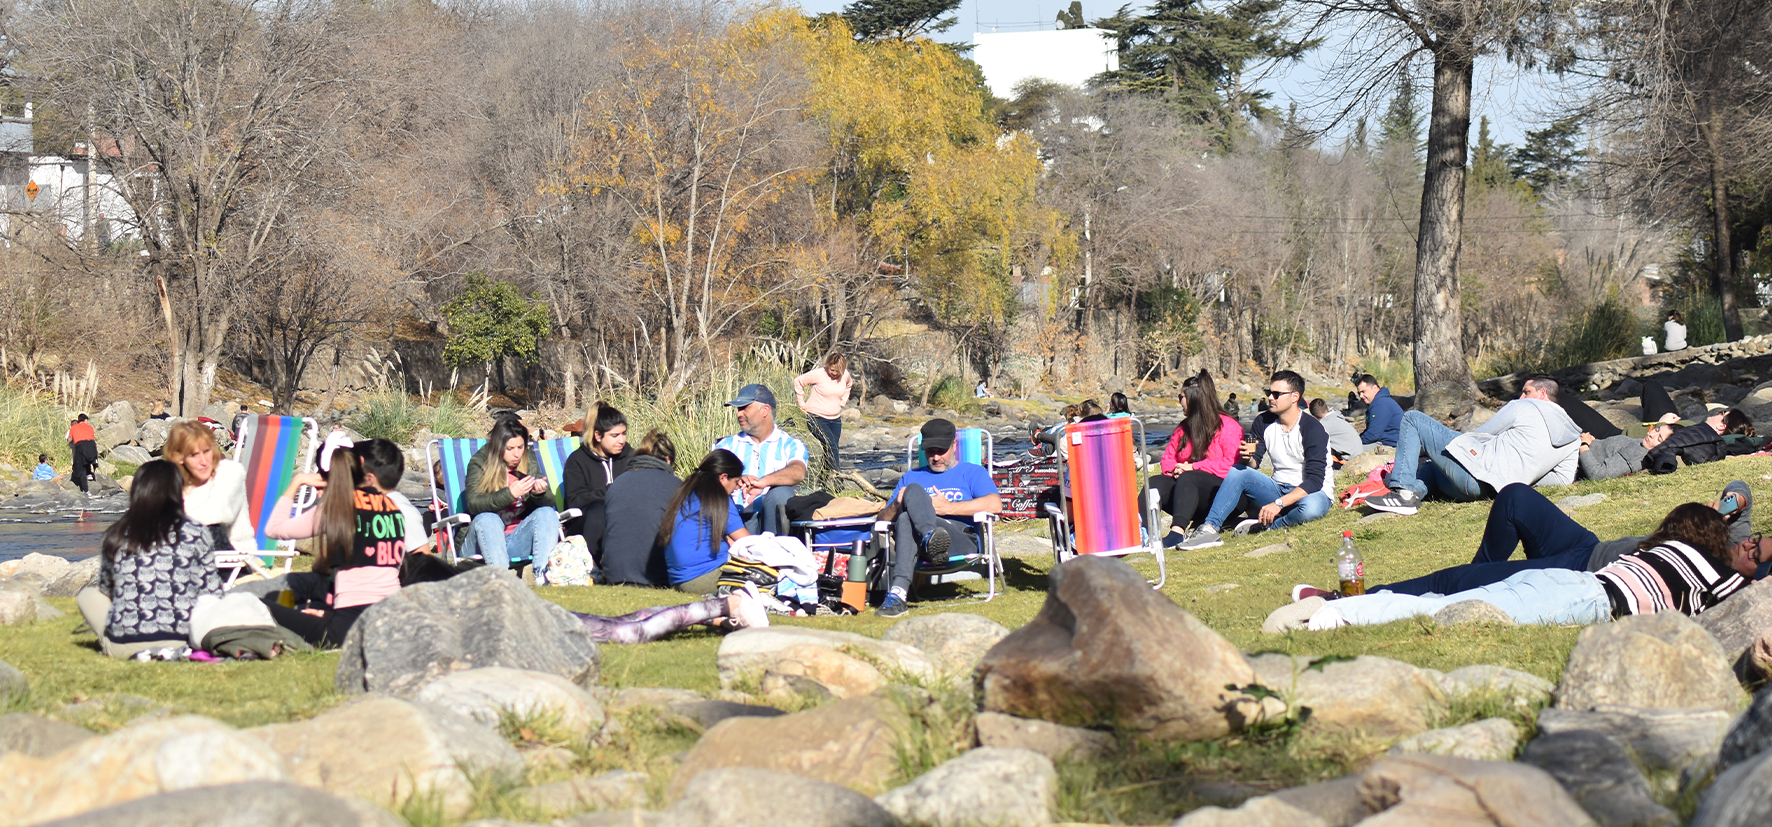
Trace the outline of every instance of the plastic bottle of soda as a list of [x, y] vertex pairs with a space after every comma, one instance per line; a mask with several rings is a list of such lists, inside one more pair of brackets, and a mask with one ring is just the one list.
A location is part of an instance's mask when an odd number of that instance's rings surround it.
[[1336, 556], [1339, 582], [1338, 589], [1343, 596], [1359, 595], [1364, 593], [1364, 574], [1363, 561], [1353, 542], [1351, 531], [1344, 531], [1342, 545]]

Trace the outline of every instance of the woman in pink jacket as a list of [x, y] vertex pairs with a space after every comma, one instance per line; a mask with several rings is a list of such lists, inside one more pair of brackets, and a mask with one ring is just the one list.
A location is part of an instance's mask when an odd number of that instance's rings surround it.
[[846, 356], [834, 350], [826, 356], [823, 365], [795, 378], [793, 384], [799, 407], [807, 414], [809, 429], [824, 447], [826, 459], [832, 472], [838, 468], [842, 411], [849, 401], [853, 385], [853, 378], [848, 370]]
[[1239, 423], [1223, 411], [1219, 404], [1214, 381], [1208, 371], [1203, 370], [1185, 381], [1180, 399], [1184, 409], [1184, 418], [1167, 443], [1161, 462], [1161, 475], [1150, 477], [1149, 488], [1159, 493], [1159, 507], [1173, 516], [1172, 529], [1162, 542], [1168, 549], [1182, 542], [1187, 528], [1204, 518], [1222, 481], [1237, 459], [1243, 431]]

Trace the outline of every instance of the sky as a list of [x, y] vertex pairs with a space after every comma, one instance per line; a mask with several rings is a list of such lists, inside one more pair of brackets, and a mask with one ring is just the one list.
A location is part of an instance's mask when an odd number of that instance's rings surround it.
[[[1554, 103], [1550, 82], [1538, 74], [1522, 73], [1497, 59], [1480, 60], [1474, 84], [1471, 141], [1475, 142], [1478, 117], [1488, 115], [1495, 141], [1520, 145], [1526, 131], [1541, 128], [1553, 118], [1548, 114]], [[969, 42], [974, 32], [1007, 32], [1051, 30], [1058, 10], [1068, 8], [1071, 0], [963, 0], [957, 14], [960, 22], [941, 39]], [[1333, 38], [1301, 62], [1270, 69], [1258, 85], [1274, 93], [1273, 107], [1284, 112], [1290, 101], [1297, 101], [1305, 114], [1330, 109], [1334, 96], [1325, 96], [1319, 82], [1338, 52], [1339, 38]], [[1111, 15], [1121, 4], [1120, 0], [1082, 0], [1086, 20]], [[797, 0], [808, 13], [836, 12], [852, 0]], [[1431, 66], [1426, 61], [1413, 68], [1424, 89], [1431, 75]], [[1374, 119], [1388, 101], [1377, 101]], [[1133, 2], [1135, 8], [1145, 3]]]

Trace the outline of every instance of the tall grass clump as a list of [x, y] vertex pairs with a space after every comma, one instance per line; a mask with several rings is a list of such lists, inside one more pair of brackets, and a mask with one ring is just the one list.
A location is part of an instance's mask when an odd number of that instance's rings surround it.
[[0, 386], [0, 459], [22, 468], [34, 467], [39, 453], [49, 453], [53, 465], [60, 467], [71, 463], [71, 453], [65, 438], [70, 419], [52, 403], [10, 386]]
[[435, 407], [423, 412], [421, 416], [424, 425], [435, 435], [445, 437], [464, 438], [484, 436], [484, 430], [481, 426], [474, 410], [458, 401], [452, 393], [445, 393], [439, 397]]
[[1657, 344], [1665, 345], [1661, 323], [1669, 312], [1678, 310], [1685, 319], [1688, 345], [1694, 347], [1727, 341], [1721, 304], [1715, 297], [1705, 293], [1691, 292], [1675, 298], [1667, 303], [1666, 308], [1653, 325]]
[[399, 445], [407, 444], [423, 423], [418, 406], [402, 391], [390, 388], [386, 388], [370, 393], [361, 399], [354, 414], [347, 421], [347, 425], [353, 430], [366, 437], [387, 439]]
[[1370, 374], [1379, 381], [1381, 387], [1390, 388], [1393, 393], [1409, 394], [1414, 392], [1413, 362], [1411, 355], [1392, 356], [1387, 347], [1368, 353], [1359, 366], [1361, 372]]
[[933, 408], [950, 410], [965, 413], [983, 408], [974, 395], [972, 388], [960, 377], [952, 374], [943, 376], [933, 388], [929, 396], [929, 403]]
[[1640, 355], [1642, 351], [1641, 339], [1645, 331], [1645, 321], [1617, 295], [1613, 294], [1587, 309], [1576, 323], [1563, 329], [1552, 350], [1554, 364], [1544, 366], [1550, 369]]

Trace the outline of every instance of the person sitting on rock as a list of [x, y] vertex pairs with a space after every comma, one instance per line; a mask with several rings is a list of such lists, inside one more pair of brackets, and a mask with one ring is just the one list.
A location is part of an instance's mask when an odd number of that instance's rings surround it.
[[57, 479], [58, 476], [49, 462], [49, 454], [39, 454], [39, 464], [34, 468], [32, 479], [38, 481], [51, 481]]
[[1203, 370], [1184, 381], [1180, 398], [1184, 417], [1166, 443], [1160, 462], [1160, 474], [1150, 477], [1146, 487], [1158, 494], [1158, 507], [1171, 515], [1173, 524], [1163, 541], [1165, 548], [1177, 546], [1186, 539], [1186, 530], [1205, 518], [1225, 477], [1236, 464], [1244, 432], [1237, 420], [1218, 408], [1214, 381], [1210, 373]]
[[[1367, 588], [1368, 592], [1386, 591], [1410, 595], [1451, 594], [1500, 582], [1520, 572], [1541, 567], [1594, 572], [1615, 563], [1624, 555], [1638, 550], [1645, 536], [1628, 536], [1603, 542], [1533, 487], [1517, 483], [1502, 488], [1490, 510], [1483, 537], [1471, 563], [1441, 569], [1424, 576]], [[1732, 555], [1760, 542], [1751, 525], [1752, 494], [1746, 483], [1734, 479], [1711, 504], [1725, 520]], [[1293, 590], [1294, 600], [1312, 596], [1337, 599], [1340, 593], [1300, 583]], [[1516, 547], [1523, 549], [1524, 559], [1511, 559]], [[1755, 573], [1756, 579], [1765, 575], [1763, 570]]]
[[1376, 447], [1362, 442], [1359, 434], [1340, 412], [1331, 408], [1323, 398], [1315, 398], [1310, 401], [1308, 411], [1323, 427], [1329, 439], [1331, 453], [1339, 462], [1344, 462], [1350, 458]]
[[[1319, 519], [1329, 511], [1330, 451], [1328, 437], [1320, 421], [1304, 413], [1304, 379], [1294, 371], [1282, 370], [1272, 375], [1267, 396], [1270, 409], [1257, 417], [1250, 431], [1255, 440], [1242, 446], [1249, 465], [1231, 468], [1216, 494], [1206, 520], [1178, 546], [1186, 551], [1222, 545], [1220, 528], [1246, 499], [1258, 509], [1256, 517], [1242, 521], [1235, 530], [1238, 535], [1265, 528], [1287, 528]], [[1271, 456], [1274, 472], [1271, 478], [1257, 470], [1264, 455]]]
[[709, 452], [677, 489], [668, 503], [655, 543], [664, 550], [668, 581], [677, 590], [693, 594], [712, 594], [717, 587], [721, 567], [728, 561], [730, 544], [750, 535], [732, 494], [740, 489], [745, 468], [736, 455], [724, 448]]
[[1623, 434], [1596, 440], [1591, 433], [1584, 431], [1581, 436], [1582, 444], [1578, 458], [1578, 472], [1582, 478], [1592, 480], [1612, 479], [1645, 470], [1645, 461], [1649, 453], [1668, 439], [1670, 435], [1684, 427], [1677, 424], [1657, 424], [1642, 440]]
[[1575, 478], [1581, 441], [1579, 428], [1556, 402], [1558, 387], [1555, 380], [1541, 374], [1527, 380], [1521, 397], [1507, 404], [1475, 431], [1462, 435], [1422, 412], [1407, 411], [1399, 429], [1395, 464], [1387, 482], [1391, 492], [1366, 499], [1366, 505], [1376, 510], [1408, 515], [1416, 513], [1423, 498], [1431, 493], [1456, 501], [1472, 501], [1513, 483], [1554, 486], [1571, 484]]
[[1627, 616], [1675, 610], [1690, 616], [1704, 612], [1745, 587], [1772, 548], [1772, 544], [1755, 543], [1730, 546], [1726, 521], [1715, 508], [1699, 503], [1685, 503], [1673, 509], [1637, 550], [1594, 572], [1545, 567], [1520, 571], [1497, 583], [1444, 595], [1410, 595], [1387, 590], [1329, 600], [1311, 595], [1270, 615], [1270, 626], [1324, 630], [1350, 625], [1378, 625], [1412, 617], [1429, 616], [1455, 603], [1476, 600], [1495, 606], [1516, 624], [1589, 625]]
[[787, 527], [779, 522], [780, 509], [794, 494], [794, 487], [805, 479], [809, 471], [809, 453], [804, 443], [778, 426], [775, 419], [776, 401], [771, 390], [760, 383], [743, 386], [734, 399], [724, 404], [734, 409], [740, 432], [717, 441], [712, 448], [729, 452], [740, 460], [744, 470], [731, 494], [750, 532], [784, 533]]
[[106, 530], [101, 544], [100, 567], [95, 585], [80, 590], [75, 603], [90, 628], [99, 636], [99, 649], [112, 658], [126, 659], [149, 649], [187, 646], [191, 612], [199, 596], [222, 594], [223, 587], [214, 559], [209, 529], [184, 514], [184, 479], [178, 466], [168, 460], [154, 460], [139, 466], [131, 482], [129, 506], [120, 519]]
[[676, 452], [674, 443], [666, 433], [655, 429], [642, 438], [629, 463], [627, 471], [609, 485], [606, 500], [607, 513], [615, 517], [606, 521], [601, 543], [602, 555], [599, 560], [605, 582], [614, 585], [623, 584], [663, 588], [670, 585], [663, 547], [656, 542], [669, 503], [681, 483], [674, 471]]
[[920, 431], [925, 464], [904, 474], [877, 520], [893, 525], [893, 555], [888, 593], [876, 612], [881, 617], [898, 617], [908, 612], [908, 593], [919, 557], [939, 565], [976, 555], [979, 541], [972, 518], [979, 513], [997, 514], [1002, 508], [1001, 496], [989, 472], [977, 464], [960, 461], [955, 424], [945, 419], [932, 419], [923, 425]]
[[[422, 518], [409, 502], [389, 494], [404, 474], [404, 457], [398, 446], [382, 438], [355, 443], [339, 442], [320, 461], [322, 473], [295, 474], [274, 507], [265, 531], [270, 538], [292, 540], [315, 538], [314, 574], [333, 577], [325, 608], [295, 609], [271, 602], [266, 603], [275, 621], [317, 648], [337, 648], [364, 610], [401, 589], [400, 570], [407, 554], [426, 544]], [[314, 505], [297, 513], [294, 498], [303, 485], [323, 492]]]
[[1387, 388], [1381, 386], [1376, 378], [1367, 373], [1360, 373], [1355, 378], [1356, 393], [1367, 406], [1366, 428], [1360, 435], [1361, 444], [1375, 447], [1380, 445], [1396, 448], [1400, 428], [1404, 413]]

